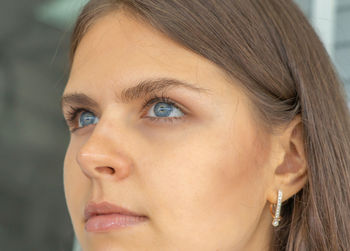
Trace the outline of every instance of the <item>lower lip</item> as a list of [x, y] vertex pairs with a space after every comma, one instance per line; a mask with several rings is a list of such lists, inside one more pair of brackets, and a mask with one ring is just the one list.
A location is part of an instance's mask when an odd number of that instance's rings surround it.
[[97, 215], [90, 218], [86, 221], [85, 226], [85, 230], [88, 232], [103, 232], [115, 229], [119, 229], [134, 225], [139, 224], [147, 220], [147, 217], [143, 216], [135, 216], [119, 214], [107, 214], [105, 215]]

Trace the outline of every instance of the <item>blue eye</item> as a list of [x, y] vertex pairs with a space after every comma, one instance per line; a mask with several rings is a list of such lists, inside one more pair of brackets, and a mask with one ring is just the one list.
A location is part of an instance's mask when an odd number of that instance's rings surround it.
[[96, 124], [98, 121], [99, 119], [91, 112], [86, 111], [82, 112], [79, 118], [79, 123], [78, 127], [81, 128], [87, 126], [91, 124]]
[[[176, 102], [172, 102], [171, 99], [165, 96], [160, 97], [156, 95], [151, 99], [147, 99], [142, 106], [142, 110], [147, 110], [145, 109], [152, 106], [152, 109], [147, 109], [149, 113], [144, 117], [155, 123], [161, 123], [166, 122], [172, 123], [183, 120], [186, 118], [187, 113], [183, 112], [181, 106], [178, 106]], [[65, 115], [65, 119], [72, 133], [79, 129], [99, 122], [99, 118], [92, 112], [85, 108], [79, 107], [71, 107], [71, 111], [67, 111]]]
[[155, 118], [164, 117], [168, 118], [170, 117], [174, 117], [175, 119], [183, 117], [184, 113], [177, 107], [172, 103], [160, 102], [159, 102], [153, 107], [155, 108], [150, 109], [150, 114], [146, 114], [150, 117], [148, 118]]

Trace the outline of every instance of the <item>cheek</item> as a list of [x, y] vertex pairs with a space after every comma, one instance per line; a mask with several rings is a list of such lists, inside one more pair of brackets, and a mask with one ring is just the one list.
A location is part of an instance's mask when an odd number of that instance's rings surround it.
[[[258, 149], [254, 143], [253, 138], [246, 133], [242, 134], [235, 134], [232, 139], [234, 143], [228, 144], [226, 150], [218, 148], [218, 153], [213, 161], [208, 160], [210, 170], [206, 174], [208, 177], [208, 182], [206, 188], [198, 199], [197, 207], [202, 209], [199, 217], [203, 218], [208, 226], [214, 226], [211, 230], [217, 238], [226, 238], [220, 233], [227, 232], [226, 239], [221, 243], [235, 243], [232, 245], [237, 245], [243, 241], [248, 236], [254, 232], [259, 221], [260, 215], [265, 205], [265, 188], [266, 186], [264, 177], [263, 166], [259, 165], [261, 162], [256, 159], [258, 153]], [[209, 234], [208, 238], [212, 235]]]
[[213, 165], [213, 171], [211, 174], [211, 185], [206, 194], [206, 199], [203, 196], [202, 205], [215, 205], [216, 209], [221, 211], [221, 215], [216, 214], [214, 210], [209, 213], [221, 218], [227, 219], [232, 228], [242, 232], [242, 226], [248, 226], [248, 222], [253, 223], [254, 219], [263, 208], [265, 203], [265, 196], [264, 194], [266, 185], [263, 170], [265, 169], [256, 160], [256, 148], [250, 142], [241, 144], [239, 148], [222, 156], [221, 161], [218, 160], [217, 165]]
[[248, 216], [251, 210], [262, 209], [265, 203], [265, 199], [266, 177], [265, 179], [266, 169], [263, 167], [268, 164], [268, 151], [267, 140], [264, 144], [262, 139], [258, 139], [252, 128], [252, 130], [239, 133], [235, 133], [231, 140], [232, 143], [227, 145], [226, 149], [219, 149], [216, 158], [216, 162], [212, 162], [210, 173], [210, 188], [207, 192], [207, 197], [202, 203], [219, 205], [223, 210], [227, 209], [228, 216], [233, 215], [232, 212], [237, 210], [237, 220], [243, 219], [242, 215]]
[[[263, 166], [267, 150], [255, 141], [257, 137], [253, 129], [245, 125], [238, 128], [221, 128], [222, 130], [208, 131], [199, 133], [185, 144], [181, 145], [173, 144], [171, 154], [162, 154], [162, 163], [158, 163], [161, 168], [154, 167], [157, 172], [148, 172], [148, 182], [153, 185], [151, 189], [152, 201], [155, 201], [155, 220], [161, 225], [160, 229], [171, 239], [187, 241], [190, 234], [193, 246], [200, 246], [204, 239], [212, 241], [213, 247], [225, 243], [238, 243], [248, 234], [254, 230], [265, 204], [264, 192], [265, 188]], [[157, 151], [168, 152], [165, 145]], [[230, 131], [231, 135], [226, 134]], [[173, 160], [170, 164], [169, 159]]]

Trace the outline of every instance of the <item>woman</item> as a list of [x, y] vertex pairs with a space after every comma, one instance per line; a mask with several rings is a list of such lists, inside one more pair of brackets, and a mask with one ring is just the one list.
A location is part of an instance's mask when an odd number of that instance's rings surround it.
[[289, 250], [350, 250], [350, 121], [343, 88], [322, 44], [302, 13], [291, 0], [279, 0], [92, 0], [85, 7], [77, 21], [72, 38], [70, 76], [62, 98], [63, 112], [72, 133], [64, 164], [64, 181], [67, 204], [75, 232], [83, 250], [206, 250], [210, 251]]

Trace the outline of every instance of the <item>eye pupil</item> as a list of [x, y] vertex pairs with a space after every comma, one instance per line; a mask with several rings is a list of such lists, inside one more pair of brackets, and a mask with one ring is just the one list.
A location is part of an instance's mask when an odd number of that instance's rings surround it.
[[83, 112], [80, 117], [79, 122], [79, 127], [82, 127], [95, 123], [96, 118], [94, 114], [90, 112]]
[[157, 104], [156, 105], [154, 109], [155, 109], [155, 114], [158, 116], [165, 117], [169, 116], [169, 113], [170, 115], [173, 109], [172, 106], [166, 103], [162, 102], [161, 102]]

